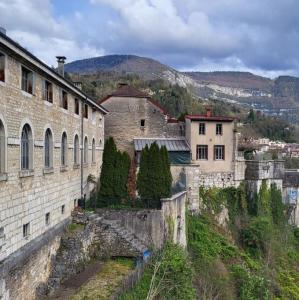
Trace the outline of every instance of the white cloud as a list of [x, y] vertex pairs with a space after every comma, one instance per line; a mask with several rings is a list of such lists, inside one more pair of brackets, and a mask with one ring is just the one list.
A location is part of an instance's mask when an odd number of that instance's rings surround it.
[[[50, 0], [0, 0], [0, 25], [7, 29], [7, 34], [26, 48], [39, 58], [49, 65], [56, 65], [56, 60], [55, 56], [60, 55], [66, 56], [69, 61], [77, 59], [102, 55], [105, 53], [103, 49], [90, 46], [84, 39], [77, 40], [70, 24], [65, 21], [55, 19], [52, 14], [52, 8]], [[77, 13], [74, 18], [80, 19], [81, 15]]]

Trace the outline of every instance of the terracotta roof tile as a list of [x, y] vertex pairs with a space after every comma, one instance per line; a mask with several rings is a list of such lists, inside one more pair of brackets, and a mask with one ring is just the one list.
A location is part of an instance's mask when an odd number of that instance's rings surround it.
[[232, 117], [222, 116], [216, 116], [198, 115], [186, 115], [185, 117], [186, 119], [190, 119], [192, 121], [217, 121], [228, 122], [232, 122], [236, 119]]

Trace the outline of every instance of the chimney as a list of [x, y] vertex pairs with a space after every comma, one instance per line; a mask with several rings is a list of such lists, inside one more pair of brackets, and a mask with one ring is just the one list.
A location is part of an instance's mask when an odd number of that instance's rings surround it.
[[212, 115], [212, 109], [209, 107], [207, 107], [206, 110], [206, 115], [207, 117], [211, 117]]
[[125, 83], [118, 83], [118, 88], [120, 88], [124, 86], [127, 86], [129, 84]]
[[4, 34], [5, 36], [6, 34], [6, 29], [2, 27], [0, 27], [0, 33]]
[[60, 75], [64, 77], [64, 65], [66, 58], [65, 56], [56, 56], [58, 64], [58, 66], [57, 70]]
[[81, 90], [82, 90], [82, 82], [78, 81], [77, 82], [73, 82], [74, 86]]

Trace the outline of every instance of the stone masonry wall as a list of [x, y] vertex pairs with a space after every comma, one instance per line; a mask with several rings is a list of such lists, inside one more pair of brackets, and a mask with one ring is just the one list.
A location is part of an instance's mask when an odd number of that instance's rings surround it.
[[[105, 108], [109, 110], [109, 114], [105, 118], [105, 138], [112, 136], [115, 140], [118, 150], [127, 151], [132, 158], [134, 155], [134, 150], [133, 139], [141, 137], [154, 137], [152, 138], [160, 137], [176, 137], [180, 136], [179, 124], [167, 124], [167, 116], [158, 108], [145, 98], [123, 97], [112, 97], [102, 103]], [[141, 129], [140, 122], [141, 119], [145, 120], [145, 126]]]
[[[4, 124], [7, 153], [6, 174], [0, 174], [0, 232], [2, 232], [0, 240], [0, 262], [34, 239], [69, 217], [74, 205], [74, 201], [80, 197], [80, 168], [74, 165], [74, 137], [77, 133], [81, 143], [81, 116], [74, 114], [74, 95], [69, 92], [68, 97], [68, 111], [60, 107], [59, 86], [53, 83], [53, 104], [42, 99], [42, 81], [44, 76], [34, 71], [34, 91], [33, 96], [21, 90], [21, 63], [13, 57], [6, 55], [6, 71], [5, 82], [0, 82], [0, 120]], [[103, 115], [98, 111], [92, 119], [92, 110], [89, 106], [89, 119], [84, 119], [84, 133], [88, 138], [88, 163], [84, 165], [84, 193], [89, 194], [89, 188], [87, 178], [89, 174], [98, 175], [101, 169], [104, 134]], [[32, 128], [33, 148], [33, 169], [28, 177], [20, 177], [20, 142], [22, 126], [27, 123]], [[44, 166], [44, 136], [47, 128], [51, 129], [53, 137], [53, 170], [45, 173]], [[64, 170], [61, 169], [61, 138], [64, 131], [66, 132], [68, 145], [67, 154], [67, 163], [68, 167]], [[91, 145], [93, 137], [95, 140], [96, 150], [94, 163], [91, 162]], [[29, 223], [29, 235], [23, 238], [23, 225]], [[46, 225], [45, 218], [46, 213], [50, 213], [50, 223]]]
[[60, 240], [67, 222], [67, 221], [53, 227], [51, 231], [49, 231], [33, 240], [17, 251], [13, 253], [10, 257], [0, 264], [0, 299], [5, 300], [28, 300], [35, 299], [36, 295], [36, 290], [42, 283], [47, 281], [51, 271], [53, 260], [60, 245]]

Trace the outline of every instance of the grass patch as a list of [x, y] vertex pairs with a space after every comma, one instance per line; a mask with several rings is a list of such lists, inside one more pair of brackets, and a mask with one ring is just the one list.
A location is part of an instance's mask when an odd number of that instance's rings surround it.
[[69, 227], [67, 228], [69, 232], [73, 232], [80, 231], [84, 230], [85, 226], [83, 224], [71, 223], [67, 226]]
[[119, 259], [109, 260], [105, 262], [100, 272], [99, 272], [79, 289], [69, 300], [81, 300], [94, 299], [101, 300], [108, 299], [118, 286], [126, 275], [133, 269], [134, 264], [133, 260], [123, 258]]

